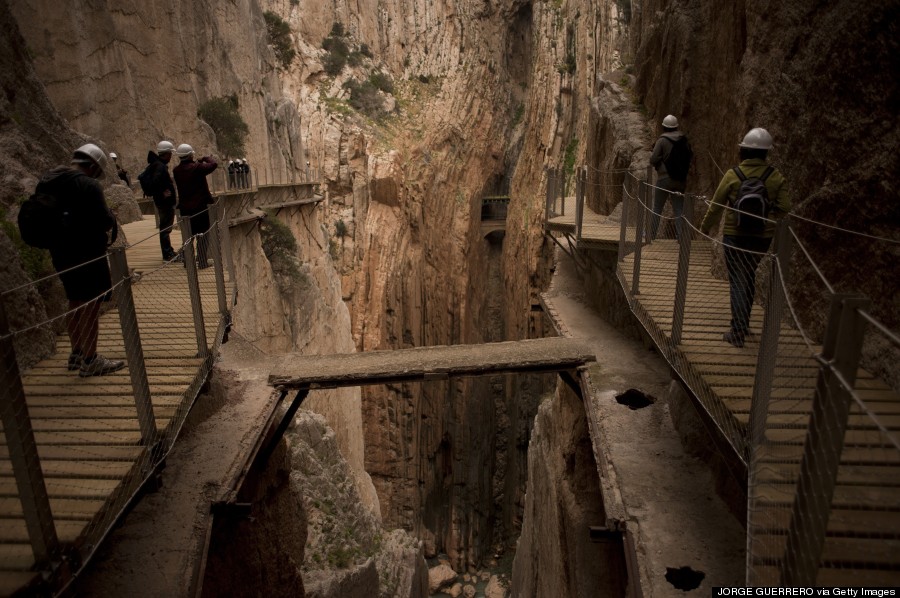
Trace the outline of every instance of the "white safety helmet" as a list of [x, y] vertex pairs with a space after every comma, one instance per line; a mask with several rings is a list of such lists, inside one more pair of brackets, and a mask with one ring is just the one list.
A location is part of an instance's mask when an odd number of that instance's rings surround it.
[[98, 178], [103, 175], [106, 165], [106, 155], [97, 145], [89, 143], [76, 149], [73, 153], [73, 157], [70, 163], [77, 164], [94, 164], [100, 168], [100, 172]]
[[112, 160], [116, 160], [117, 158], [117, 154], [113, 152], [112, 151], [109, 155], [109, 156]]
[[739, 143], [739, 147], [753, 149], [770, 150], [773, 146], [773, 140], [771, 135], [763, 128], [753, 128], [745, 135], [741, 143]]
[[158, 143], [156, 150], [158, 154], [167, 153], [172, 153], [175, 149], [174, 145], [169, 141], [163, 140]]
[[194, 154], [194, 149], [188, 144], [180, 144], [176, 150], [175, 154], [181, 158], [185, 158]]
[[677, 118], [673, 115], [669, 114], [663, 119], [662, 124], [663, 127], [675, 129], [679, 126]]

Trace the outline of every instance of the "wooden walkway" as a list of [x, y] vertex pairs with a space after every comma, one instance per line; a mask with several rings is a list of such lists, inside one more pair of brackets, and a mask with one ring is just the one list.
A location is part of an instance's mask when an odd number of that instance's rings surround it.
[[[750, 336], [742, 349], [733, 347], [722, 339], [731, 319], [728, 280], [712, 276], [712, 245], [703, 241], [693, 242], [681, 343], [675, 345], [671, 339], [678, 251], [676, 240], [661, 239], [643, 247], [637, 293], [631, 294], [634, 283], [634, 254], [630, 252], [620, 264], [617, 272], [635, 313], [660, 350], [689, 387], [722, 435], [740, 453], [746, 452], [751, 398], [755, 378], [763, 311], [757, 304], [752, 311]], [[854, 401], [851, 406], [817, 585], [841, 585], [900, 586], [900, 453]], [[766, 442], [752, 466], [755, 477], [749, 491], [750, 578], [755, 585], [778, 585], [784, 551], [819, 367], [814, 355], [822, 348], [807, 346], [798, 330], [782, 324], [767, 420]], [[859, 368], [856, 392], [890, 433], [900, 433], [900, 395], [870, 373]], [[574, 241], [577, 248], [617, 249], [621, 227], [585, 208], [581, 238]], [[562, 233], [575, 240], [576, 231], [575, 198], [566, 199], [565, 214], [552, 217], [544, 226], [549, 233]], [[636, 232], [629, 226], [625, 238], [633, 240]]]
[[[142, 443], [128, 367], [105, 377], [81, 378], [66, 368], [70, 347], [67, 336], [59, 337], [56, 353], [22, 374], [24, 387], [58, 536], [67, 548], [90, 549], [102, 537], [141, 484], [155, 458]], [[176, 264], [163, 265], [153, 217], [122, 227], [130, 243], [147, 240], [127, 250], [128, 266], [142, 275], [133, 290], [157, 430], [163, 439], [175, 435], [208, 369], [206, 359], [197, 356], [198, 350], [184, 266]], [[20, 588], [36, 574], [29, 570], [34, 563], [6, 445], [0, 446], [0, 596]], [[199, 275], [208, 344], [213, 345], [220, 325], [213, 267], [201, 270]], [[112, 359], [126, 359], [118, 315], [114, 307], [100, 318], [99, 352]], [[177, 229], [172, 235], [173, 246], [182, 244]]]

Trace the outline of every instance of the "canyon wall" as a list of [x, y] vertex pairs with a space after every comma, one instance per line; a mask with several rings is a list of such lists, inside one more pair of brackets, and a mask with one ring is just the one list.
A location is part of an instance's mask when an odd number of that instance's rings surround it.
[[267, 45], [262, 11], [255, 0], [178, 2], [134, 0], [81, 3], [61, 8], [58, 3], [41, 0], [14, 0], [10, 6], [25, 38], [27, 51], [51, 101], [73, 128], [93, 138], [103, 140], [108, 151], [116, 151], [120, 164], [135, 174], [143, 169], [147, 152], [162, 138], [192, 145], [199, 154], [218, 154], [211, 128], [197, 117], [199, 105], [212, 98], [235, 96], [249, 129], [244, 154], [260, 177], [282, 177], [305, 161], [295, 108], [288, 106], [276, 72], [274, 52]]

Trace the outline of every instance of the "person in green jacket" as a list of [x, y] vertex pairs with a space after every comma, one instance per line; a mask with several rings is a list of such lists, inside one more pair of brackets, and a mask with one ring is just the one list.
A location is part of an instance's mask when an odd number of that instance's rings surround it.
[[780, 172], [767, 164], [767, 155], [773, 144], [771, 135], [763, 128], [754, 128], [747, 133], [739, 145], [741, 165], [726, 172], [720, 182], [700, 227], [701, 232], [708, 235], [713, 228], [717, 226], [723, 210], [733, 207], [742, 182], [735, 170], [739, 169], [746, 179], [763, 179], [769, 202], [770, 209], [763, 227], [757, 231], [749, 231], [739, 223], [738, 213], [733, 209], [727, 209], [723, 234], [724, 253], [729, 279], [732, 318], [729, 331], [724, 334], [723, 340], [736, 347], [742, 347], [749, 330], [750, 315], [755, 295], [755, 272], [762, 258], [768, 250], [775, 232], [775, 223], [789, 212], [791, 207], [784, 178]]

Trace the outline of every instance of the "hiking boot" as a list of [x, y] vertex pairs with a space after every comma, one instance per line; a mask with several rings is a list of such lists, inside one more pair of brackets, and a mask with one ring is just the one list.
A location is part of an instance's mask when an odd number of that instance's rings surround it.
[[741, 348], [744, 346], [744, 334], [738, 333], [734, 331], [728, 331], [723, 336], [723, 340], [734, 346], [734, 347]]
[[78, 370], [81, 368], [83, 360], [83, 356], [81, 353], [73, 352], [68, 356], [67, 370], [72, 371]]
[[110, 360], [97, 353], [91, 361], [84, 359], [80, 368], [79, 377], [102, 376], [120, 370], [125, 366], [125, 362], [121, 360]]

